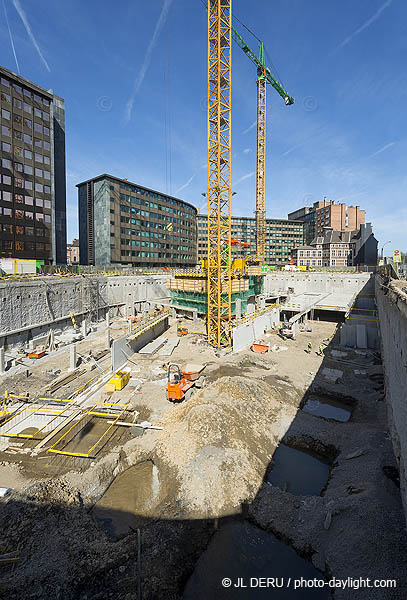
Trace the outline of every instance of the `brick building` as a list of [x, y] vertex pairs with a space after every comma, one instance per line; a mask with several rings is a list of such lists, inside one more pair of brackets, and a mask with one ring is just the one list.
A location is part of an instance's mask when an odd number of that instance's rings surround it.
[[324, 228], [329, 227], [336, 231], [354, 231], [359, 229], [361, 224], [365, 224], [366, 214], [359, 206], [348, 206], [344, 203], [335, 204], [335, 202], [327, 200], [324, 197], [324, 201], [315, 202], [312, 207], [307, 206], [288, 214], [289, 219], [304, 221], [304, 235], [306, 244], [310, 244], [316, 236], [323, 234]]
[[67, 244], [67, 264], [79, 264], [79, 239], [74, 238], [71, 244]]
[[325, 227], [323, 234], [315, 237], [311, 244], [295, 248], [292, 252], [293, 263], [298, 266], [317, 267], [340, 267], [362, 265], [377, 265], [377, 241], [374, 237], [371, 224], [360, 224], [359, 229], [351, 231], [341, 231], [335, 230], [329, 227]]

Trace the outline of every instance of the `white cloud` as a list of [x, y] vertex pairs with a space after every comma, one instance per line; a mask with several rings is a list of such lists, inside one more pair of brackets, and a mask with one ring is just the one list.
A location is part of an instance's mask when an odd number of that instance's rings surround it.
[[342, 48], [346, 45], [350, 43], [350, 41], [370, 26], [374, 22], [379, 18], [381, 14], [385, 9], [391, 5], [392, 0], [387, 0], [371, 17], [350, 35], [343, 40], [338, 46], [335, 50], [338, 50]]
[[21, 19], [24, 25], [28, 35], [30, 38], [38, 54], [46, 68], [50, 73], [50, 68], [46, 60], [43, 55], [39, 46], [35, 38], [30, 26], [25, 12], [21, 5], [19, 0], [13, 0], [13, 4]]
[[152, 54], [162, 29], [166, 22], [169, 10], [173, 0], [164, 0], [163, 6], [152, 36], [148, 45], [146, 53], [144, 57], [143, 63], [134, 84], [132, 92], [126, 104], [125, 117], [128, 122], [131, 119], [132, 111], [136, 96], [142, 84], [151, 61]]
[[243, 151], [244, 154], [247, 154], [253, 151], [252, 150], [251, 148], [245, 148]]
[[196, 175], [196, 173], [192, 175], [187, 182], [180, 187], [175, 191], [175, 194], [178, 194], [189, 186], [192, 182]]
[[387, 144], [379, 149], [375, 152], [369, 156], [369, 158], [373, 157], [381, 153], [394, 145], [395, 145], [396, 142], [391, 142]]
[[257, 122], [257, 120], [255, 120], [247, 129], [242, 132], [243, 135], [247, 133], [252, 130], [256, 126]]
[[255, 175], [255, 171], [252, 171], [248, 173], [239, 178], [234, 184], [234, 186], [235, 186], [252, 177]]

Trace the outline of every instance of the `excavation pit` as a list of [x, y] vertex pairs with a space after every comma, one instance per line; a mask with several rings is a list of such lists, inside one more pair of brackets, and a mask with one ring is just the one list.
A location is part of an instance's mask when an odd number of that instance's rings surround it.
[[[301, 557], [290, 547], [276, 538], [273, 534], [260, 529], [246, 521], [235, 520], [224, 524], [214, 535], [207, 549], [200, 557], [186, 585], [182, 600], [207, 600], [207, 598], [230, 598], [242, 600], [250, 600], [254, 597], [281, 600], [288, 598], [286, 584], [279, 588], [250, 587], [251, 582], [264, 578], [279, 578], [275, 580], [281, 585], [282, 577], [286, 583], [290, 579], [323, 579], [321, 573], [309, 562]], [[300, 589], [299, 597], [303, 600], [324, 600], [331, 597], [327, 588]], [[232, 581], [231, 587], [222, 587], [222, 581], [225, 576]], [[248, 587], [233, 587], [241, 582]]]
[[350, 420], [352, 413], [352, 407], [343, 402], [332, 397], [316, 396], [310, 396], [304, 405], [302, 410], [315, 416], [342, 422], [346, 422]]
[[158, 469], [152, 461], [145, 461], [127, 469], [116, 477], [103, 495], [93, 508], [92, 513], [95, 520], [108, 534], [112, 539], [116, 540], [129, 534], [140, 526], [145, 518], [154, 516], [155, 510], [161, 499], [163, 487], [160, 480]]
[[270, 484], [290, 493], [294, 495], [320, 495], [328, 479], [330, 467], [329, 461], [320, 455], [312, 451], [299, 449], [288, 446], [284, 444], [280, 444], [273, 456], [272, 462], [267, 474], [266, 479]]

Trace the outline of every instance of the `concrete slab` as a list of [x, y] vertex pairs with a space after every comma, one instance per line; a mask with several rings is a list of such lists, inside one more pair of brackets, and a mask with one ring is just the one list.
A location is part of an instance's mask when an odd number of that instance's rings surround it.
[[153, 354], [159, 349], [167, 342], [167, 338], [157, 338], [151, 342], [146, 345], [137, 352], [140, 354], [147, 355], [151, 355]]
[[356, 327], [356, 339], [357, 347], [360, 348], [367, 348], [367, 335], [366, 326], [363, 324], [357, 324]]
[[170, 356], [179, 343], [179, 339], [177, 338], [169, 338], [165, 344], [158, 353], [159, 356]]

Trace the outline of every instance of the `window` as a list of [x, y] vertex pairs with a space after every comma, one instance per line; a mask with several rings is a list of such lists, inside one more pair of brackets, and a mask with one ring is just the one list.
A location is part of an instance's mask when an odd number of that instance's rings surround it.
[[46, 185], [44, 185], [44, 193], [49, 194], [50, 194], [50, 187]]
[[25, 204], [28, 205], [33, 205], [33, 198], [34, 197], [27, 195], [25, 197]]
[[2, 159], [1, 162], [2, 167], [4, 168], [11, 169], [11, 161], [8, 159]]
[[29, 150], [25, 149], [24, 152], [24, 157], [28, 159], [32, 159], [32, 152]]
[[14, 130], [14, 138], [20, 140], [22, 140], [22, 132], [17, 130]]
[[6, 102], [11, 103], [11, 97], [7, 94], [3, 92], [1, 92], [0, 97], [2, 101], [2, 102]]
[[35, 191], [38, 192], [43, 192], [43, 184], [37, 183], [35, 183]]
[[22, 94], [22, 90], [21, 86], [17, 85], [19, 84], [13, 83], [13, 87], [18, 93]]
[[49, 165], [50, 165], [50, 157], [46, 156], [43, 156], [44, 162], [44, 164]]
[[11, 116], [10, 112], [8, 110], [2, 109], [1, 114], [2, 118], [9, 120], [10, 120], [10, 116]]
[[3, 215], [6, 216], [10, 216], [11, 218], [12, 214], [12, 210], [8, 208], [3, 208]]
[[39, 198], [36, 198], [35, 201], [37, 207], [43, 207], [43, 199]]
[[[3, 229], [4, 233], [7, 233], [12, 234], [13, 232], [13, 225], [11, 224], [3, 224]], [[6, 209], [9, 210], [11, 209]]]
[[17, 225], [16, 228], [16, 234], [20, 235], [24, 235], [25, 228], [24, 227], [24, 226]]
[[32, 145], [32, 137], [28, 134], [24, 133], [24, 142], [29, 144]]
[[34, 236], [34, 228], [32, 227], [25, 227], [25, 234], [28, 236]]
[[51, 176], [50, 178], [50, 172], [45, 170], [44, 169], [43, 174], [44, 179], [50, 180]]
[[30, 114], [32, 114], [32, 109], [31, 105], [30, 105], [25, 102], [24, 103], [24, 111]]
[[49, 121], [50, 119], [49, 113], [45, 112], [43, 112], [43, 120], [45, 121]]
[[23, 203], [24, 201], [24, 196], [21, 194], [14, 194], [14, 198], [16, 203]]
[[42, 99], [39, 95], [35, 94], [34, 95], [34, 100], [39, 103], [42, 103]]
[[12, 198], [11, 196], [11, 192], [5, 191], [3, 189], [2, 196], [3, 201], [7, 201], [11, 202]]
[[43, 130], [43, 126], [37, 123], [34, 123], [34, 131], [38, 133], [41, 133], [42, 135]]
[[43, 170], [39, 168], [35, 168], [35, 176], [40, 177], [44, 176], [43, 175]]
[[44, 106], [48, 106], [49, 108], [50, 104], [50, 100], [47, 98], [43, 98], [42, 101]]
[[49, 128], [44, 126], [43, 129], [43, 133], [44, 135], [49, 137], [50, 133], [50, 129]]
[[25, 89], [23, 89], [23, 95], [29, 98], [31, 98], [31, 92], [29, 90]]
[[50, 149], [50, 143], [44, 140], [43, 143], [43, 147], [44, 149], [49, 151]]
[[25, 184], [25, 189], [31, 190], [33, 189], [33, 185], [32, 181], [27, 181], [26, 179]]
[[39, 221], [43, 221], [44, 219], [44, 214], [42, 213], [36, 213], [36, 220]]
[[23, 120], [21, 116], [17, 114], [14, 114], [14, 122], [21, 124]]
[[29, 211], [25, 211], [25, 218], [29, 220], [33, 220], [33, 213]]
[[15, 146], [14, 149], [14, 154], [17, 156], [22, 158], [23, 156], [23, 151], [21, 147]]
[[35, 153], [35, 161], [38, 162], [42, 163], [43, 161], [43, 156], [40, 154], [36, 152]]
[[51, 201], [49, 200], [44, 200], [44, 208], [51, 209]]
[[8, 136], [11, 137], [11, 131], [9, 127], [2, 125], [2, 130], [1, 128], [2, 135]]
[[39, 148], [42, 148], [42, 140], [38, 139], [39, 138], [34, 138], [34, 145]]
[[18, 219], [23, 219], [24, 217], [24, 211], [17, 209], [15, 211], [15, 218]]
[[15, 170], [19, 172], [23, 172], [23, 164], [18, 162], [14, 162], [14, 166]]
[[42, 116], [42, 111], [40, 109], [36, 108], [34, 108], [34, 116], [41, 118]]
[[51, 221], [51, 215], [45, 214], [44, 217], [44, 219], [46, 223], [50, 223]]
[[[2, 180], [3, 178], [3, 184], [7, 185], [11, 185], [11, 177], [9, 176], [3, 175]], [[4, 162], [4, 159], [3, 160]], [[4, 164], [3, 165], [4, 167]]]
[[24, 173], [31, 175], [33, 174], [33, 167], [29, 165], [24, 165]]
[[14, 98], [13, 101], [14, 107], [18, 109], [21, 109], [22, 107], [22, 101], [16, 98]]

